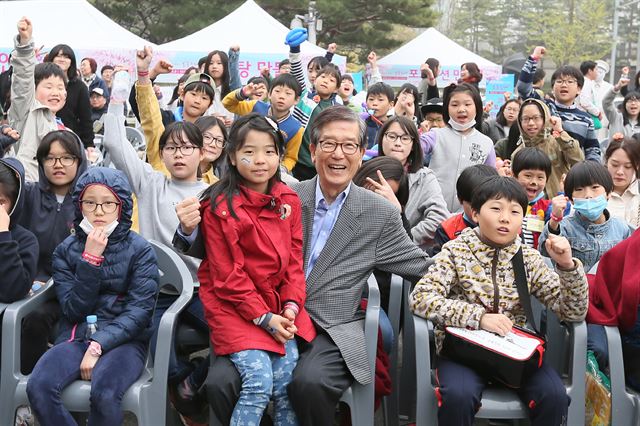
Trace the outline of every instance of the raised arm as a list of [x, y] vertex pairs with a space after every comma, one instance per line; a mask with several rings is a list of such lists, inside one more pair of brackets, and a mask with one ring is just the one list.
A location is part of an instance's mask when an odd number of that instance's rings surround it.
[[233, 46], [231, 46], [228, 52], [229, 62], [229, 69], [230, 81], [229, 86], [231, 90], [235, 90], [241, 87], [241, 80], [239, 72], [239, 54], [240, 48], [237, 44]]
[[540, 97], [533, 87], [533, 78], [537, 68], [538, 61], [544, 56], [546, 49], [541, 46], [537, 46], [534, 50], [531, 56], [528, 57], [519, 76], [519, 79], [516, 86], [518, 93], [523, 99], [532, 98], [540, 99]]
[[11, 63], [13, 70], [11, 81], [11, 107], [8, 112], [9, 124], [22, 135], [26, 120], [30, 110], [35, 100], [35, 89], [34, 72], [37, 62], [34, 50], [34, 43], [32, 35], [32, 25], [30, 19], [24, 18], [18, 21], [18, 35], [14, 38], [13, 42], [15, 50], [12, 52]]
[[118, 104], [112, 101], [109, 106], [107, 114], [104, 117], [104, 133], [103, 144], [110, 154], [112, 161], [116, 168], [122, 171], [126, 174], [129, 181], [135, 194], [144, 194], [144, 189], [150, 181], [154, 179], [154, 171], [151, 165], [140, 159], [135, 149], [126, 137], [125, 127], [124, 104]]

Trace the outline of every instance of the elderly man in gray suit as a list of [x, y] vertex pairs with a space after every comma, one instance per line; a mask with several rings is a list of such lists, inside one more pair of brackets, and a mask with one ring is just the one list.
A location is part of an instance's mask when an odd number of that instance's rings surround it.
[[[300, 357], [288, 390], [291, 402], [302, 425], [332, 425], [336, 406], [342, 394], [355, 380], [363, 385], [374, 381], [374, 372], [368, 367], [364, 334], [364, 313], [360, 308], [360, 303], [367, 280], [375, 268], [397, 274], [415, 281], [425, 273], [430, 263], [425, 253], [412, 243], [402, 225], [400, 212], [389, 202], [377, 194], [352, 184], [351, 180], [361, 165], [365, 149], [366, 127], [357, 114], [342, 105], [323, 110], [315, 119], [312, 129], [310, 151], [318, 175], [313, 179], [291, 185], [301, 198], [304, 242], [304, 264], [307, 294], [305, 306], [317, 329], [319, 335], [310, 343], [300, 342]], [[230, 418], [241, 387], [241, 380], [232, 363], [224, 357], [216, 359], [207, 379], [207, 387], [209, 400], [219, 420], [226, 424]], [[194, 229], [193, 209], [178, 208], [183, 234]]]

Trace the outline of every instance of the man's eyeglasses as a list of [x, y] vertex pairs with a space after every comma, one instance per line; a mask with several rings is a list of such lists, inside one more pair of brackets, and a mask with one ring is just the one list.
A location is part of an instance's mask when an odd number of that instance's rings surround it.
[[360, 147], [360, 145], [353, 143], [347, 142], [349, 143], [338, 143], [331, 141], [319, 141], [319, 146], [322, 151], [327, 153], [331, 153], [335, 151], [339, 145], [343, 153], [347, 155], [352, 155], [356, 153]]

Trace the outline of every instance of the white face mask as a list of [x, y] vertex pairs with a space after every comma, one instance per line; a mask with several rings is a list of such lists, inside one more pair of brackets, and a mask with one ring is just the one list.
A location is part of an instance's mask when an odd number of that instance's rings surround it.
[[448, 122], [451, 127], [455, 130], [461, 132], [467, 131], [468, 130], [476, 125], [476, 120], [474, 119], [464, 124], [461, 124], [450, 118]]
[[[82, 230], [88, 235], [94, 228], [94, 227], [85, 216], [79, 225]], [[104, 232], [108, 238], [113, 232], [118, 225], [120, 223], [116, 220], [113, 221], [113, 222], [104, 228]]]

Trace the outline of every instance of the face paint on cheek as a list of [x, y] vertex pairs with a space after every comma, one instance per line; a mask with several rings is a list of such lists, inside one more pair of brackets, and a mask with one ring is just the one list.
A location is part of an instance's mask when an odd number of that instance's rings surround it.
[[252, 161], [247, 158], [243, 157], [239, 160], [245, 164], [250, 165]]

